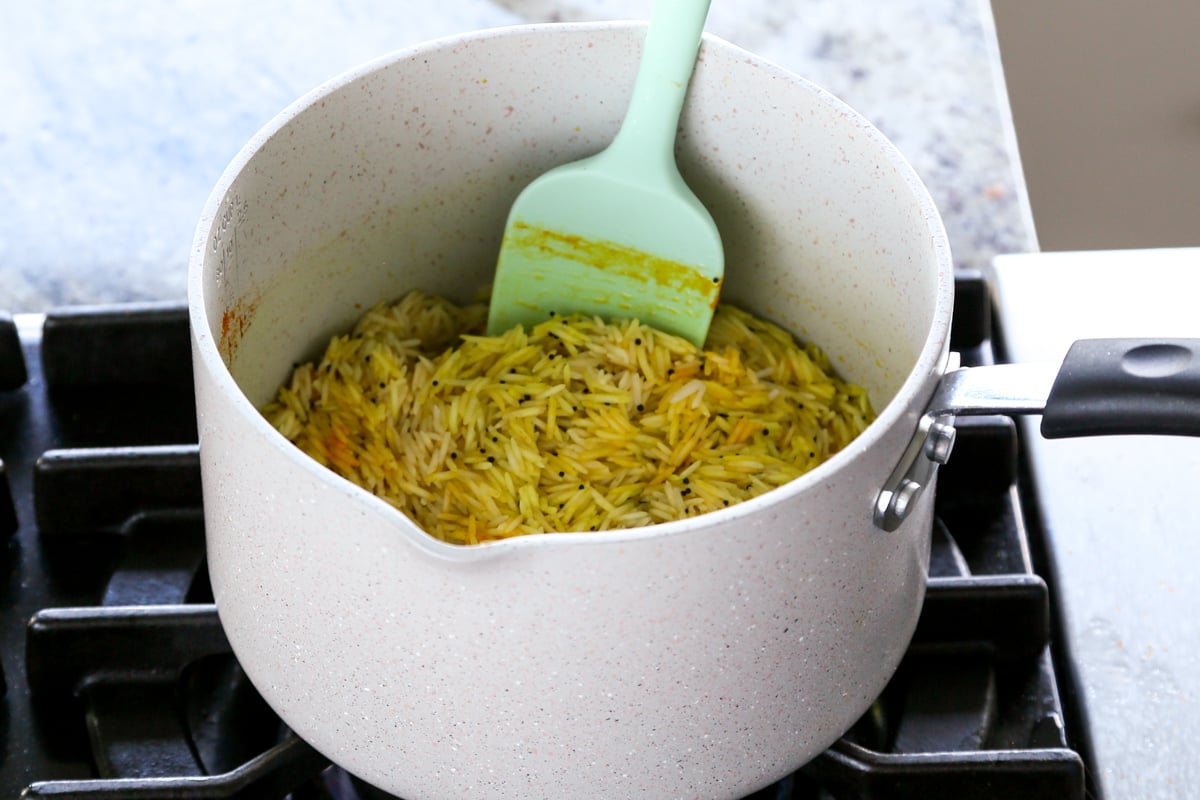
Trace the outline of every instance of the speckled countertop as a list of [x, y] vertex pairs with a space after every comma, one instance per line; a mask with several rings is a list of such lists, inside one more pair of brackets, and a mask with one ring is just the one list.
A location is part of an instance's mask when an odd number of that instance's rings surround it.
[[[196, 220], [216, 178], [246, 140], [293, 99], [345, 69], [407, 45], [466, 30], [531, 21], [648, 17], [651, 0], [439, 0], [435, 3], [372, 0], [296, 5], [278, 0], [144, 3], [120, 0], [98, 4], [57, 0], [44, 3], [0, 3], [0, 29], [8, 33], [0, 58], [0, 309], [23, 313], [65, 304], [184, 299], [187, 257]], [[864, 114], [899, 146], [927, 184], [944, 216], [958, 265], [981, 268], [997, 253], [1035, 250], [1036, 242], [1014, 141], [990, 5], [981, 0], [716, 0], [706, 29], [821, 84]]]

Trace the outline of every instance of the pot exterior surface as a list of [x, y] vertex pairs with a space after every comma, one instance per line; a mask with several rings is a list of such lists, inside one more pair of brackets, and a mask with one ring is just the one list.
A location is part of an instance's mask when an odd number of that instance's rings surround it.
[[932, 511], [929, 493], [901, 530], [886, 535], [870, 522], [875, 496], [903, 451], [940, 373], [948, 330], [952, 270], [937, 212], [898, 152], [851, 110], [817, 88], [716, 39], [706, 39], [681, 123], [680, 168], [719, 224], [727, 250], [726, 298], [824, 346], [847, 377], [868, 387], [881, 418], [843, 453], [792, 484], [720, 513], [635, 531], [536, 536], [467, 549], [429, 538], [395, 510], [315, 464], [271, 429], [257, 412], [296, 361], [313, 355], [371, 305], [417, 287], [463, 300], [488, 283], [508, 207], [525, 183], [549, 167], [599, 150], [620, 124], [645, 30], [637, 24], [516, 27], [462, 36], [382, 59], [321, 88], [286, 111], [247, 146], [217, 186], [196, 234], [190, 291], [210, 573], [220, 616], [236, 655], [263, 696], [298, 734], [362, 779], [410, 800], [444, 796], [739, 797], [787, 774], [843, 734], [881, 691], [907, 647], [923, 597]]

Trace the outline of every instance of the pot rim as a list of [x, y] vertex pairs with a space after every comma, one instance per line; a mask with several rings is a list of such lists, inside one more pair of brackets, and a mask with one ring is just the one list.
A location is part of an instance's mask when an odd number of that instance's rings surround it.
[[[429, 554], [454, 562], [497, 556], [520, 549], [664, 539], [758, 515], [791, 497], [809, 491], [844, 472], [896, 426], [916, 427], [919, 415], [945, 369], [954, 292], [954, 267], [944, 223], [924, 182], [896, 146], [864, 116], [835, 95], [810, 80], [707, 32], [702, 35], [701, 59], [707, 46], [735, 50], [739, 58], [784, 80], [798, 83], [857, 127], [860, 133], [876, 142], [909, 189], [930, 238], [936, 261], [936, 294], [930, 328], [917, 359], [897, 392], [867, 428], [840, 452], [806, 474], [754, 498], [693, 518], [618, 530], [527, 535], [473, 545], [450, 544], [427, 533], [392, 505], [312, 460], [269, 424], [241, 389], [220, 354], [216, 338], [208, 323], [204, 254], [226, 193], [260, 148], [302, 112], [348, 84], [392, 64], [481, 39], [527, 36], [541, 31], [582, 33], [646, 28], [644, 20], [520, 24], [483, 29], [440, 37], [380, 56], [333, 77], [294, 100], [254, 134], [230, 162], [211, 191], [197, 223], [189, 259], [188, 300], [191, 334], [196, 354], [216, 387], [268, 445], [325, 483], [395, 521], [395, 527]], [[863, 514], [870, 517], [873, 507], [871, 501], [864, 503]]]

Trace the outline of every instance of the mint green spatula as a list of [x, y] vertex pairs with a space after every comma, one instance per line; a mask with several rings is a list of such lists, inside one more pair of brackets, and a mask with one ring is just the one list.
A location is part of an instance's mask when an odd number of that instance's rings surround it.
[[720, 235], [710, 215], [680, 176], [674, 157], [676, 130], [711, 0], [656, 0], [630, 104], [624, 122], [613, 142], [599, 154], [551, 170], [531, 183], [518, 197], [508, 217], [492, 292], [488, 324], [488, 334], [497, 335], [520, 323], [528, 326], [547, 319], [553, 311], [561, 315], [580, 312], [607, 318], [631, 318], [703, 345], [723, 280], [724, 258]]

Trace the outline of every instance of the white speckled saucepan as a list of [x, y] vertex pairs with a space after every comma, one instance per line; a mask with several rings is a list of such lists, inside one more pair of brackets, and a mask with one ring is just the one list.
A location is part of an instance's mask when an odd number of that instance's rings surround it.
[[[296, 361], [313, 355], [372, 304], [418, 288], [464, 300], [490, 281], [507, 210], [521, 188], [541, 171], [598, 150], [615, 133], [625, 109], [645, 29], [635, 22], [507, 28], [461, 35], [395, 54], [336, 79], [296, 102], [251, 141], [221, 178], [199, 223], [191, 264], [190, 295], [210, 574], [222, 624], [241, 664], [267, 701], [296, 732], [352, 773], [407, 800], [456, 797], [739, 797], [784, 776], [831, 743], [863, 713], [891, 677], [912, 635], [924, 594], [932, 511], [930, 467], [920, 441], [936, 419], [925, 412], [946, 368], [954, 275], [943, 227], [928, 194], [897, 150], [856, 113], [826, 92], [727, 43], [705, 39], [681, 123], [678, 158], [686, 178], [715, 216], [727, 248], [726, 297], [825, 347], [846, 377], [866, 386], [881, 417], [846, 450], [806, 476], [755, 500], [698, 518], [630, 531], [530, 536], [471, 548], [434, 541], [388, 505], [317, 465], [275, 432], [258, 413]], [[906, 450], [914, 465], [900, 481]]]

